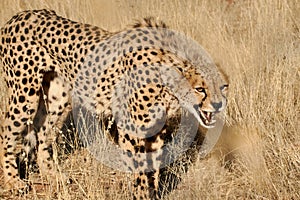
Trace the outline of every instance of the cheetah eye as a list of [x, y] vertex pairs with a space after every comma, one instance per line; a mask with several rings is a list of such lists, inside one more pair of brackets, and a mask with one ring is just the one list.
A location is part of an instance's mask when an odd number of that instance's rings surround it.
[[221, 92], [222, 91], [226, 91], [229, 85], [227, 84], [223, 85], [220, 87]]
[[205, 92], [205, 88], [201, 87], [197, 87], [195, 88], [196, 92], [200, 93], [204, 93]]

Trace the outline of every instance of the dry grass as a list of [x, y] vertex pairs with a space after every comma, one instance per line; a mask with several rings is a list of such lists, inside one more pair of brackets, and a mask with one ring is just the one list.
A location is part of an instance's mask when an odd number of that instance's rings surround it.
[[[177, 190], [170, 195], [169, 199], [300, 199], [300, 102], [300, 3], [296, 0], [276, 0], [272, 1], [264, 0], [237, 0], [230, 4], [223, 0], [176, 1], [158, 0], [146, 1], [148, 0], [106, 1], [82, 1], [78, 0], [70, 1], [15, 1], [2, 0], [0, 14], [0, 26], [16, 12], [24, 9], [41, 8], [50, 8], [55, 10], [60, 14], [79, 21], [90, 23], [112, 30], [117, 30], [136, 19], [147, 16], [154, 16], [164, 21], [173, 28], [184, 32], [199, 42], [222, 67], [229, 76], [230, 86], [227, 127], [213, 153], [207, 158], [196, 163], [194, 167], [185, 175], [182, 183]], [[48, 187], [41, 187], [28, 196], [18, 198], [47, 199], [55, 198], [60, 199], [129, 199], [126, 189], [126, 175], [114, 173], [93, 161], [82, 164], [82, 159], [89, 156], [83, 152], [77, 152], [66, 161], [62, 168], [70, 173], [77, 181], [70, 187], [53, 188], [55, 184], [48, 183]], [[4, 91], [0, 96], [2, 100], [6, 99]], [[0, 197], [9, 198], [0, 193]], [[6, 108], [2, 105], [2, 110]]]

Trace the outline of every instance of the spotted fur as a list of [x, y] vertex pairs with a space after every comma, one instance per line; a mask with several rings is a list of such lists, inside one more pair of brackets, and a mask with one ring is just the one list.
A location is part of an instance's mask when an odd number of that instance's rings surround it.
[[[52, 147], [75, 101], [104, 119], [104, 126], [108, 131], [107, 136], [118, 148], [122, 149], [128, 161], [124, 164], [127, 171], [134, 174], [132, 193], [134, 199], [159, 199], [176, 187], [180, 179], [180, 175], [196, 157], [207, 129], [212, 126], [211, 122], [214, 114], [224, 109], [226, 102], [225, 91], [228, 84], [210, 59], [188, 45], [181, 48], [186, 55], [176, 51], [182, 40], [177, 40], [174, 45], [171, 40], [173, 33], [156, 31], [167, 28], [165, 24], [148, 18], [120, 32], [112, 33], [97, 27], [72, 21], [57, 15], [54, 11], [44, 10], [33, 10], [19, 13], [6, 23], [0, 34], [0, 58], [3, 66], [4, 78], [8, 89], [9, 105], [1, 124], [1, 163], [4, 171], [5, 187], [10, 188], [24, 187], [24, 172], [20, 171], [20, 160], [37, 161], [41, 175], [55, 174], [52, 153]], [[188, 149], [166, 166], [162, 165], [169, 149], [164, 148], [174, 140], [180, 119], [187, 114], [190, 118], [191, 127], [198, 127]], [[41, 110], [47, 113], [43, 118]], [[157, 134], [146, 135], [153, 132]]]

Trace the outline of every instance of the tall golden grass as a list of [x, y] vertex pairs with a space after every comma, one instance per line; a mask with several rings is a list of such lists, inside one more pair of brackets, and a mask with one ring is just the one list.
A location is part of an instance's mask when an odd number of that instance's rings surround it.
[[[178, 189], [167, 198], [172, 199], [300, 199], [300, 68], [300, 3], [296, 0], [276, 0], [272, 1], [264, 0], [237, 0], [233, 1], [217, 0], [190, 0], [182, 1], [154, 0], [150, 1], [144, 0], [105, 1], [90, 0], [85, 1], [75, 0], [59, 1], [51, 0], [45, 1], [33, 0], [29, 1], [13, 0], [2, 0], [0, 12], [0, 27], [16, 12], [27, 9], [47, 8], [57, 10], [57, 13], [75, 20], [100, 26], [112, 31], [118, 30], [137, 19], [148, 16], [154, 16], [158, 19], [166, 22], [172, 28], [183, 32], [200, 43], [220, 65], [228, 75], [230, 80], [230, 89], [228, 101], [227, 122], [219, 143], [208, 157], [198, 161], [184, 177]], [[61, 166], [63, 170], [67, 170], [76, 181], [70, 186], [65, 186], [54, 188], [55, 184], [49, 183], [20, 198], [71, 199], [131, 199], [128, 195], [125, 175], [115, 173], [92, 161], [81, 162], [89, 156], [84, 152], [78, 152], [73, 155]], [[2, 102], [6, 102], [5, 88], [2, 81], [0, 95]], [[10, 198], [0, 192], [0, 198]], [[1, 111], [5, 110], [5, 105], [1, 104]], [[121, 187], [117, 182], [122, 182]]]

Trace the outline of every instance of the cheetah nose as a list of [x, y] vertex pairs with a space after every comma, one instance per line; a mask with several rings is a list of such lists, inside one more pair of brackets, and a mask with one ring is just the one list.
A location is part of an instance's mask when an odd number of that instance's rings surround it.
[[217, 103], [213, 102], [212, 105], [216, 112], [217, 112], [221, 109], [219, 108], [222, 108], [222, 102]]

